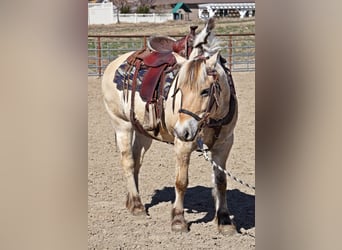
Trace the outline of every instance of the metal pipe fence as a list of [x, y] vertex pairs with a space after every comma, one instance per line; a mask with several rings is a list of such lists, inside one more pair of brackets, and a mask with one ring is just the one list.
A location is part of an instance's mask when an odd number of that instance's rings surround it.
[[[147, 39], [151, 36], [135, 35], [88, 35], [88, 76], [102, 76], [104, 70], [108, 64], [122, 54], [126, 53], [126, 52], [138, 50], [146, 47]], [[228, 65], [232, 72], [255, 71], [255, 33], [249, 33], [247, 34], [216, 34], [222, 42], [223, 46], [221, 54], [227, 61]], [[178, 39], [183, 36], [177, 35], [170, 36]]]

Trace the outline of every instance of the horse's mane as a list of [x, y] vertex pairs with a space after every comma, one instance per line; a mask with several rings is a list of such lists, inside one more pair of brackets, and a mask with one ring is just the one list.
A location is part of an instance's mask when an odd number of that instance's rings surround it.
[[213, 30], [215, 25], [213, 17], [207, 23], [203, 30], [198, 34], [196, 36], [193, 46], [193, 51], [192, 51], [188, 61], [184, 63], [179, 72], [179, 78], [183, 80], [181, 80], [180, 87], [185, 86], [189, 87], [190, 89], [194, 88], [198, 90], [202, 84], [206, 81], [207, 77], [206, 63], [206, 59], [212, 56], [216, 53], [221, 50], [222, 46], [221, 47], [222, 42], [214, 35]]
[[190, 60], [191, 59], [195, 58], [200, 55], [205, 57], [209, 57], [213, 55], [217, 52], [221, 50], [222, 46], [222, 42], [214, 35], [213, 30], [215, 26], [214, 18], [210, 18], [208, 22], [204, 28], [200, 33], [196, 35], [193, 46], [194, 48], [190, 56]]
[[208, 38], [208, 40], [207, 44], [203, 44], [202, 46], [203, 46], [204, 55], [205, 57], [209, 57], [213, 55], [217, 52], [221, 50], [222, 46], [221, 47], [222, 42], [216, 37], [215, 37], [213, 33], [211, 33]]
[[199, 59], [191, 60], [187, 61], [181, 68], [179, 72], [179, 79], [181, 79], [181, 81], [179, 87], [187, 87], [191, 89], [195, 89], [198, 90], [202, 84], [206, 81], [207, 75], [206, 67], [204, 58], [197, 58]]

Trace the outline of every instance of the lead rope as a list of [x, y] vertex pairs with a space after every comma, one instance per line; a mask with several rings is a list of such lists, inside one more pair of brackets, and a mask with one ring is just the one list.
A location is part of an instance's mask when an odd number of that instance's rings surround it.
[[[204, 149], [204, 146], [206, 146], [201, 138], [198, 138], [197, 141], [198, 146], [201, 151], [203, 156], [204, 156], [205, 160], [209, 161], [212, 165], [213, 169], [213, 171], [215, 167], [226, 174], [227, 175], [234, 180], [240, 183], [241, 184], [246, 186], [251, 189], [255, 190], [255, 187], [248, 184], [237, 178], [227, 171], [218, 165], [209, 157], [207, 152], [208, 150], [208, 148]], [[255, 238], [255, 235], [247, 230], [241, 227], [240, 232], [242, 235], [251, 236], [249, 237]], [[233, 219], [232, 217], [231, 219]]]
[[207, 150], [209, 149], [204, 149], [204, 144], [202, 139], [200, 138], [198, 138], [197, 141], [198, 146], [201, 151], [202, 155], [204, 156], [205, 160], [210, 162], [214, 170], [214, 168], [216, 168], [223, 172], [228, 176], [237, 182], [251, 189], [255, 190], [255, 187], [249, 184], [248, 184], [234, 176], [231, 173], [224, 169], [220, 166], [215, 163], [208, 155]]

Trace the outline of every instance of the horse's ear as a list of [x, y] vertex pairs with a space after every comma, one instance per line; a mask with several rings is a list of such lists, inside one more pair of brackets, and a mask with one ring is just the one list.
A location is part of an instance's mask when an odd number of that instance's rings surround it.
[[187, 59], [174, 52], [173, 53], [173, 54], [176, 59], [178, 65], [183, 65], [187, 60]]
[[219, 51], [217, 52], [213, 55], [210, 57], [209, 58], [206, 63], [207, 67], [209, 67], [214, 69], [216, 66], [218, 62], [219, 64], [220, 57], [220, 53]]

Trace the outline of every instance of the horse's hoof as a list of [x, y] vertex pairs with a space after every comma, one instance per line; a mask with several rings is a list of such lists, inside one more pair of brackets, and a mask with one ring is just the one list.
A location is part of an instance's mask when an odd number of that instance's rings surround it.
[[134, 207], [131, 211], [131, 213], [135, 216], [141, 216], [146, 215], [146, 213], [145, 209], [143, 205], [141, 205]]
[[177, 210], [175, 207], [174, 209], [173, 207], [171, 216], [172, 218], [171, 227], [172, 231], [177, 232], [187, 232], [189, 231], [189, 227], [184, 217], [184, 211], [182, 210]]
[[141, 215], [146, 215], [146, 213], [145, 208], [141, 202], [141, 201], [140, 197], [132, 197], [128, 195], [127, 198], [126, 203], [126, 207], [132, 214], [136, 216]]
[[189, 232], [189, 228], [187, 223], [186, 223], [184, 219], [183, 220], [179, 219], [175, 219], [172, 221], [171, 228], [173, 232]]
[[233, 224], [229, 225], [218, 225], [218, 229], [219, 233], [220, 233], [227, 236], [232, 236], [238, 233], [237, 232], [235, 225], [231, 225]]

